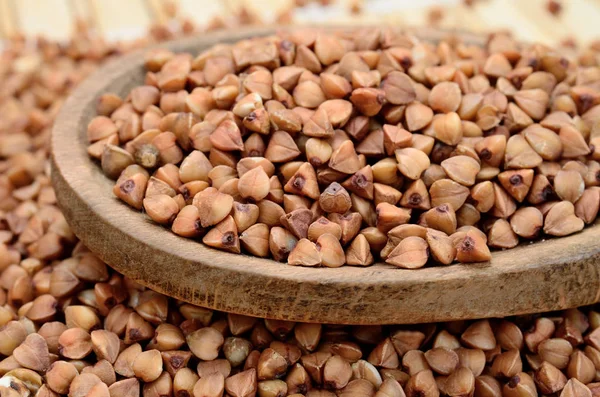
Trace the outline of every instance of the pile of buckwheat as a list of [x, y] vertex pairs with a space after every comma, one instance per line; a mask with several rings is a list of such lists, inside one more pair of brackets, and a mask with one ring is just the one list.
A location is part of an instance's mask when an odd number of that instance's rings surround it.
[[[249, 318], [204, 309], [157, 294], [114, 272], [75, 239], [57, 205], [49, 180], [48, 139], [53, 120], [66, 95], [105, 58], [128, 50], [128, 46], [106, 46], [103, 42], [82, 35], [65, 47], [40, 39], [35, 47], [18, 40], [0, 55], [0, 397], [51, 397], [66, 395], [73, 397], [213, 397], [338, 396], [351, 397], [469, 397], [534, 397], [540, 395], [567, 397], [591, 397], [600, 393], [600, 314], [593, 308], [573, 309], [558, 313], [501, 319], [404, 326], [346, 326], [307, 324]], [[587, 67], [576, 77], [580, 83], [593, 88], [600, 75], [595, 50], [585, 50], [580, 61]], [[572, 102], [564, 97], [553, 104]]]
[[484, 48], [451, 38], [436, 45], [391, 28], [366, 28], [336, 32], [304, 29], [264, 38], [253, 38], [229, 45], [221, 43], [197, 55], [158, 50], [147, 52], [145, 85], [134, 88], [124, 99], [114, 94], [103, 94], [87, 130], [90, 155], [99, 160], [106, 175], [116, 180], [114, 195], [180, 236], [198, 239], [210, 247], [284, 261], [292, 265], [339, 267], [345, 264], [367, 266], [379, 259], [399, 267], [413, 269], [426, 265], [489, 261], [491, 248], [504, 249], [545, 236], [565, 236], [579, 231], [596, 219], [600, 201], [599, 127], [600, 99], [598, 68], [568, 60], [558, 52], [540, 45], [522, 46], [503, 33], [491, 36]]

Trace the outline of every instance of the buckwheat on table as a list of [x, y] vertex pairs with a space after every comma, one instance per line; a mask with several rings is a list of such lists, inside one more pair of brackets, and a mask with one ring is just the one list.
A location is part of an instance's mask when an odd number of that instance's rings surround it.
[[[82, 37], [65, 47], [41, 40], [36, 48], [18, 41], [0, 56], [0, 395], [4, 397], [56, 397], [61, 395], [98, 397], [221, 396], [299, 397], [342, 396], [370, 397], [477, 396], [507, 397], [549, 395], [564, 397], [590, 397], [600, 395], [600, 315], [596, 306], [538, 315], [408, 326], [347, 326], [298, 323], [253, 318], [204, 309], [157, 294], [111, 270], [73, 236], [58, 207], [48, 176], [48, 133], [61, 102], [76, 84], [109, 52], [126, 50], [119, 46], [98, 55], [99, 43]], [[352, 243], [353, 253], [345, 259], [364, 261], [366, 244], [377, 240], [383, 247], [387, 238], [374, 227], [365, 228], [354, 240], [348, 237], [348, 228], [325, 218], [309, 227], [308, 236], [332, 235]], [[267, 223], [253, 224], [257, 209], [237, 214], [252, 229], [268, 228]], [[581, 53], [587, 67], [598, 70], [594, 50]], [[403, 239], [403, 233], [419, 225], [406, 225], [406, 229], [390, 233], [390, 238]], [[415, 187], [412, 202], [419, 203], [424, 190]], [[528, 234], [535, 226], [523, 221], [516, 224]], [[428, 230], [424, 237], [432, 247], [436, 230]], [[385, 161], [375, 173], [389, 165]]]

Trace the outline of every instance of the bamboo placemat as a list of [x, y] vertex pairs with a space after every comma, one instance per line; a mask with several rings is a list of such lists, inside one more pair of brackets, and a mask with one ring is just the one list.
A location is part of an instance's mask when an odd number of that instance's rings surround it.
[[[583, 44], [600, 37], [600, 0], [554, 0], [562, 6], [561, 12], [556, 16], [547, 11], [549, 0], [475, 0], [472, 7], [465, 5], [465, 0], [330, 0], [331, 5], [323, 7], [316, 2], [290, 11], [291, 22], [304, 23], [377, 23], [421, 25], [429, 23], [433, 10], [443, 10], [439, 26], [477, 31], [511, 30], [518, 39], [553, 44], [569, 39]], [[92, 24], [108, 39], [140, 37], [152, 23], [167, 23], [177, 9], [178, 16], [184, 16], [200, 26], [207, 26], [216, 16], [227, 20], [227, 16], [243, 7], [266, 23], [273, 23], [279, 15], [287, 10], [294, 4], [293, 0], [0, 0], [0, 38], [19, 32], [27, 36], [43, 35], [55, 39], [67, 39], [73, 31], [77, 17]], [[363, 9], [362, 13], [354, 14], [350, 11], [353, 4]]]

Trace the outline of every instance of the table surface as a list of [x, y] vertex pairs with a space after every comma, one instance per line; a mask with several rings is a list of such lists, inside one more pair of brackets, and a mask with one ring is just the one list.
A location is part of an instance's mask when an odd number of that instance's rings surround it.
[[[434, 7], [444, 8], [444, 15], [439, 27], [467, 29], [479, 32], [500, 29], [511, 29], [519, 39], [554, 44], [569, 38], [583, 44], [600, 37], [600, 0], [558, 0], [562, 5], [562, 11], [559, 16], [554, 16], [547, 11], [548, 0], [476, 0], [476, 6], [466, 7], [461, 0], [334, 0], [332, 5], [325, 8], [312, 4], [295, 10], [292, 15], [294, 23], [380, 23], [421, 25], [427, 22], [429, 13]], [[39, 34], [58, 39], [67, 39], [73, 28], [74, 15], [86, 18], [95, 23], [101, 33], [109, 39], [120, 39], [140, 36], [154, 20], [165, 21], [164, 4], [169, 2], [178, 4], [179, 15], [184, 15], [201, 25], [205, 24], [217, 15], [226, 15], [244, 5], [267, 23], [272, 22], [277, 14], [288, 7], [294, 0], [67, 0], [0, 0], [0, 38], [16, 31], [35, 36]], [[361, 15], [351, 15], [349, 6], [351, 2], [360, 2], [365, 10]]]

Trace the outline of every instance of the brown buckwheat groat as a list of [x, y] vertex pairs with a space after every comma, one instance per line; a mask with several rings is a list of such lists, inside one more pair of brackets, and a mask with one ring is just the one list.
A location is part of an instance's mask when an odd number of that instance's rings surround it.
[[[116, 180], [114, 194], [132, 207], [144, 210], [154, 221], [187, 238], [201, 238], [208, 246], [236, 253], [247, 253], [296, 265], [336, 267], [345, 264], [363, 266], [382, 260], [400, 267], [413, 269], [429, 265], [490, 260], [490, 249], [510, 249], [524, 240], [573, 234], [597, 218], [600, 163], [596, 152], [600, 102], [592, 66], [568, 60], [550, 48], [537, 45], [521, 45], [505, 34], [492, 35], [483, 49], [456, 41], [426, 42], [391, 28], [366, 28], [338, 32], [309, 29], [215, 46], [199, 54], [173, 54], [163, 49], [147, 55], [147, 77], [145, 85], [134, 88], [125, 99], [109, 93], [100, 98], [98, 115], [89, 122], [90, 155], [99, 159], [106, 175]], [[390, 233], [401, 225], [421, 225], [427, 232], [407, 228], [400, 239]]]

